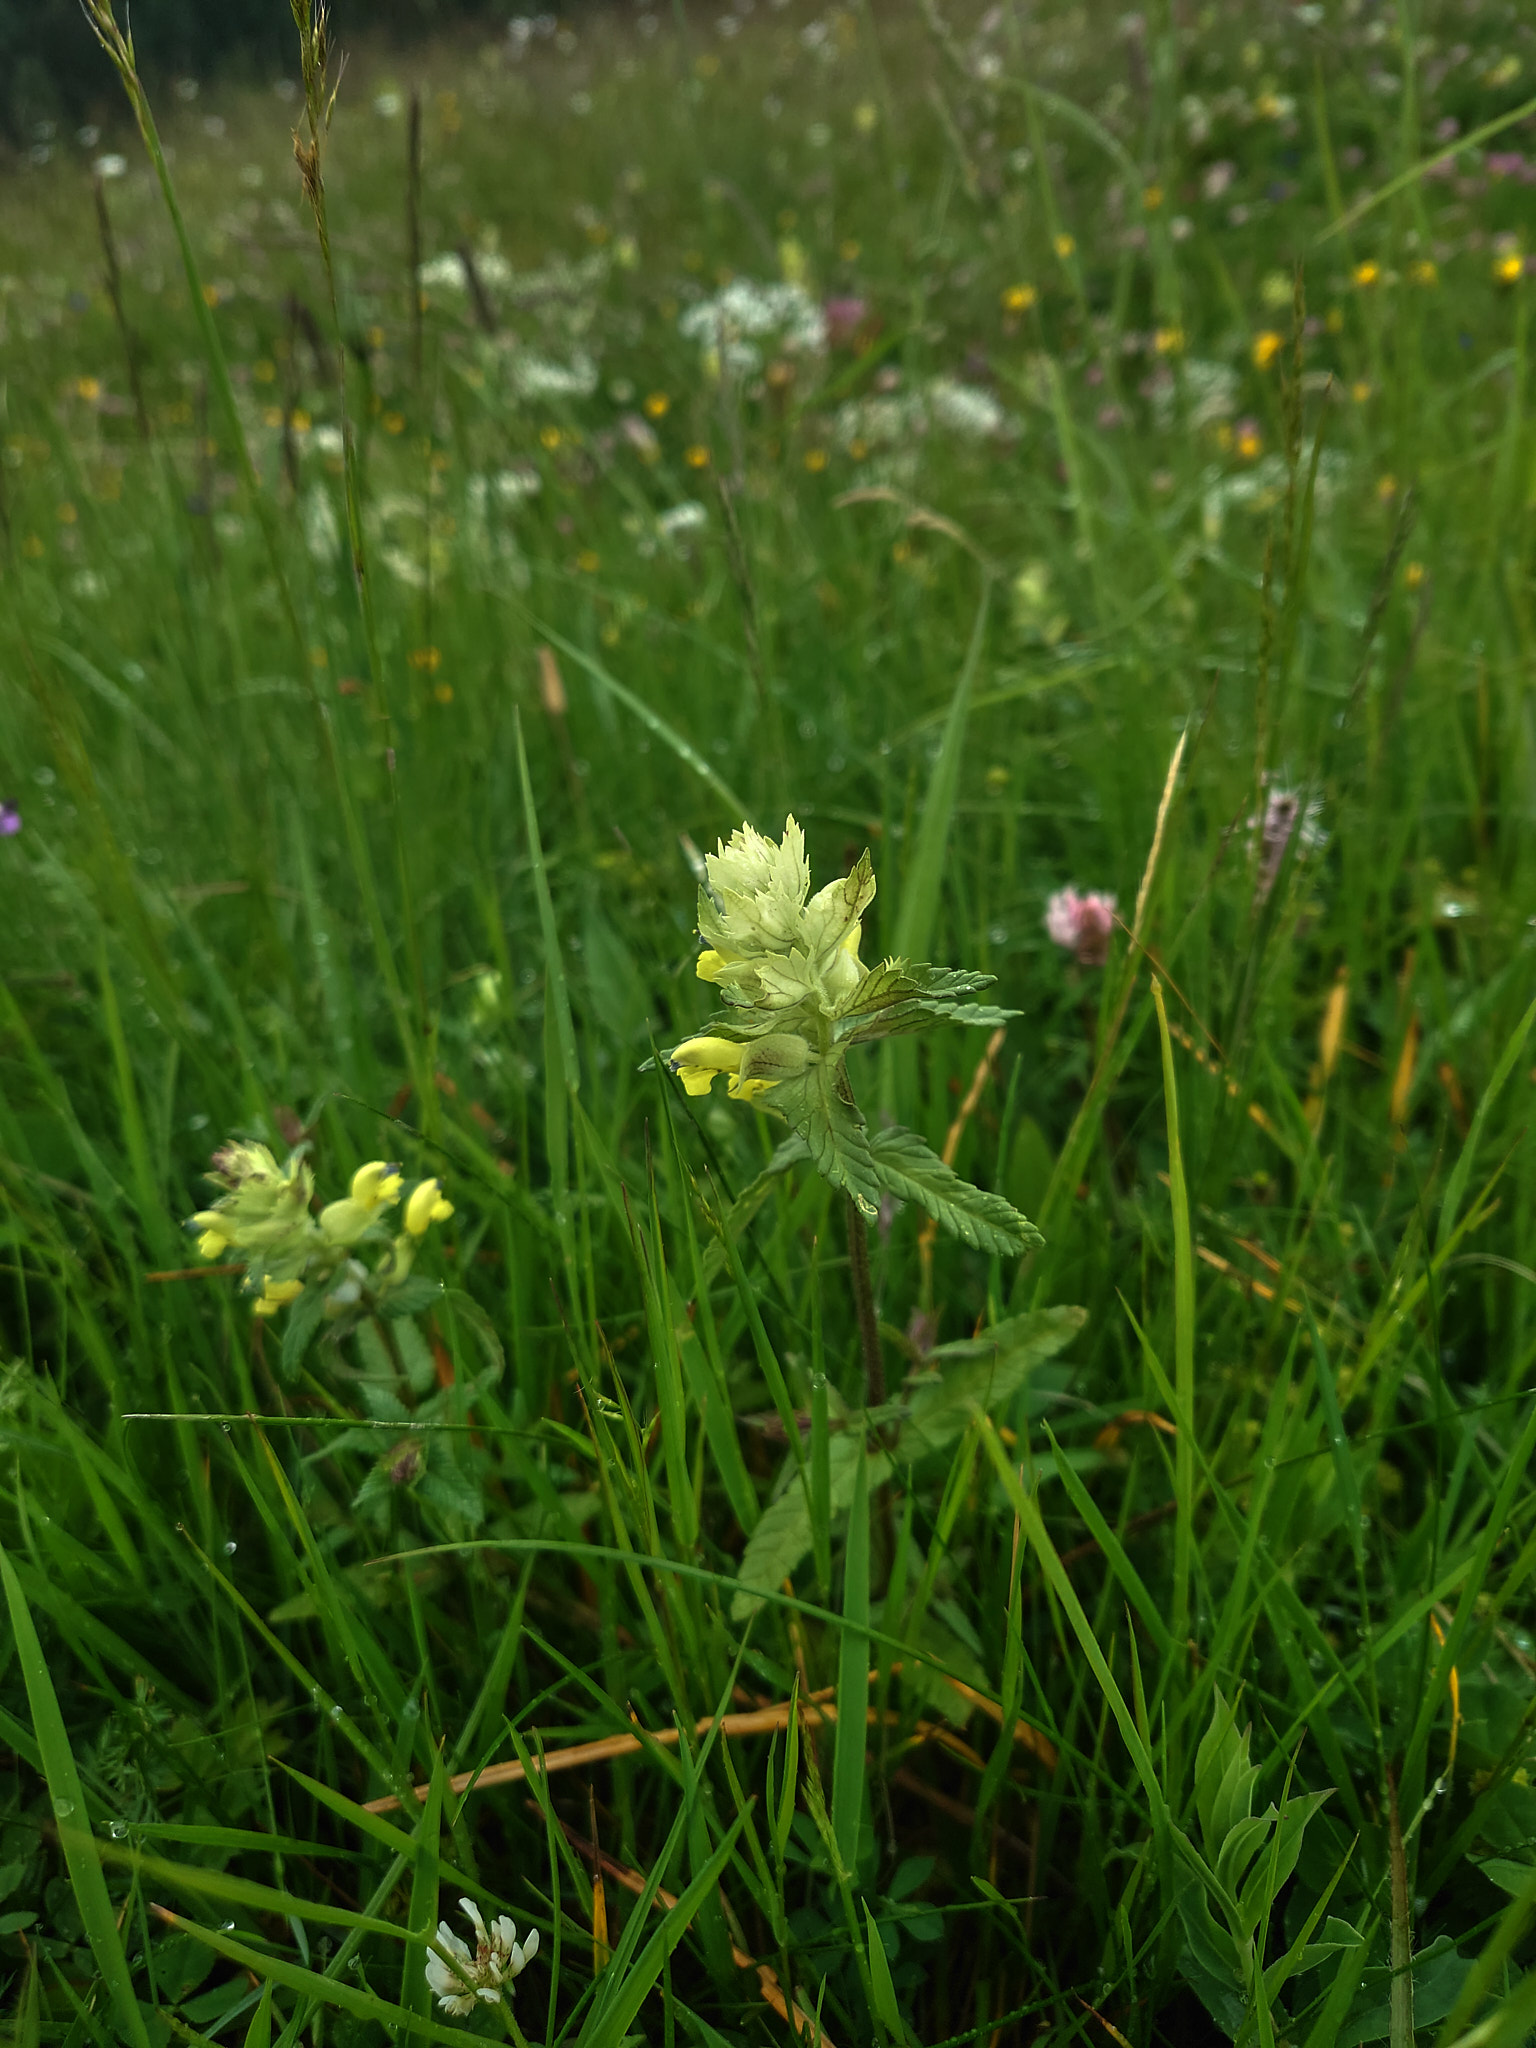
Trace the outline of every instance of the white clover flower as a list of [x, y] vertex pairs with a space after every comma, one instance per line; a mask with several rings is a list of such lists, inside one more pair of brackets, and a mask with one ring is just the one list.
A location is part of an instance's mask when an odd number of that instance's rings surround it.
[[539, 1937], [537, 1929], [531, 1930], [523, 1944], [517, 1944], [515, 1925], [508, 1916], [499, 1916], [488, 1928], [478, 1907], [467, 1897], [458, 1902], [476, 1930], [475, 1951], [443, 1921], [439, 1925], [435, 1946], [426, 1956], [425, 1967], [430, 1990], [446, 2013], [458, 2018], [472, 2015], [477, 2002], [499, 2003], [504, 1987], [509, 1987], [538, 1953]]

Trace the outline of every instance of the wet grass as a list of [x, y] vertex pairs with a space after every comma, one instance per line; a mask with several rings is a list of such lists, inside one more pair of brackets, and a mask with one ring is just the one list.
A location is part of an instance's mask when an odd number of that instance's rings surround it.
[[[136, 135], [42, 136], [0, 185], [0, 802], [0, 1533], [11, 1634], [0, 1646], [0, 1993], [16, 2041], [393, 2040], [517, 2025], [529, 2041], [782, 2042], [790, 1997], [836, 2042], [1521, 2042], [1536, 2010], [1528, 1926], [1536, 1891], [1532, 1157], [1536, 750], [1530, 684], [1529, 39], [1516, 10], [1210, 9], [1198, 16], [757, 7], [745, 16], [614, 14], [349, 63], [321, 162], [333, 275], [290, 154], [301, 87], [183, 88], [158, 110], [187, 259]], [[863, 948], [988, 969], [1015, 1022], [861, 1055], [860, 1095], [1030, 1214], [1047, 1240], [1019, 1266], [885, 1212], [871, 1242], [893, 1412], [870, 1426], [839, 1209], [762, 1109], [682, 1094], [643, 1064], [708, 1014], [693, 968], [697, 848], [795, 812], [823, 880], [871, 848], [880, 885]], [[309, 1153], [325, 1196], [376, 1156], [441, 1179], [456, 1209], [423, 1249], [415, 1314], [296, 1354], [185, 1235], [213, 1148], [230, 1134]], [[424, 1943], [462, 1892], [541, 1935], [515, 2000], [452, 2023], [430, 2001]], [[1052, 943], [1046, 901], [1069, 883], [1119, 899], [1103, 962]]]

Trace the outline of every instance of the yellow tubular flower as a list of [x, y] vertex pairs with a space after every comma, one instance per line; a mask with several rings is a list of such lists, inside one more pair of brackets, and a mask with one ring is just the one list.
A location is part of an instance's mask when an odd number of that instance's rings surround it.
[[743, 1052], [742, 1045], [717, 1037], [702, 1036], [685, 1041], [668, 1056], [668, 1065], [681, 1080], [689, 1095], [707, 1094], [717, 1073], [727, 1073], [731, 1078], [731, 1093], [737, 1093], [736, 1083]]
[[401, 1173], [396, 1165], [381, 1161], [372, 1161], [359, 1168], [352, 1178], [350, 1189], [350, 1199], [364, 1208], [372, 1209], [398, 1200], [402, 1185]]
[[215, 1229], [209, 1228], [198, 1237], [196, 1249], [199, 1255], [210, 1262], [219, 1259], [228, 1246], [230, 1241]]
[[405, 1217], [405, 1226], [408, 1233], [418, 1238], [424, 1236], [431, 1224], [447, 1220], [454, 1212], [454, 1206], [442, 1196], [439, 1180], [432, 1178], [419, 1183], [408, 1201]]
[[728, 1079], [728, 1094], [735, 1099], [750, 1102], [764, 1094], [776, 1085], [775, 1079], [764, 1077], [751, 1077], [744, 1079], [737, 1074], [731, 1074]]
[[726, 964], [721, 952], [711, 948], [701, 952], [696, 963], [696, 974], [699, 979], [716, 984], [721, 978], [721, 971]]
[[255, 1313], [269, 1318], [303, 1292], [303, 1281], [296, 1279], [276, 1281], [268, 1279], [265, 1284], [263, 1295], [255, 1304]]

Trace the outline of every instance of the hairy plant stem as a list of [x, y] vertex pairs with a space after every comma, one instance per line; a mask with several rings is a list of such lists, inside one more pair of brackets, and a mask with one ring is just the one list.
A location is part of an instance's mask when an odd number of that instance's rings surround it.
[[851, 1196], [847, 1198], [847, 1229], [852, 1285], [858, 1323], [865, 1387], [865, 1406], [870, 1409], [883, 1405], [886, 1399], [886, 1382], [873, 1294], [867, 1231], [863, 1215]]

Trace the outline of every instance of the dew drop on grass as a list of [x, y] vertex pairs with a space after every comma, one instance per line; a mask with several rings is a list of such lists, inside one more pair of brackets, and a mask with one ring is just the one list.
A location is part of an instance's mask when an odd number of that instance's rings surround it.
[[228, 1557], [234, 1555], [237, 1549], [237, 1544], [236, 1540], [230, 1539], [225, 1542], [223, 1546], [224, 1552]]
[[108, 1824], [107, 1832], [110, 1838], [115, 1841], [120, 1841], [126, 1838], [129, 1831], [125, 1823], [118, 1821], [113, 1821]]
[[53, 1807], [56, 1818], [62, 1821], [71, 1818], [76, 1811], [74, 1802], [66, 1799], [54, 1799]]
[[414, 1700], [408, 1699], [403, 1703], [400, 1714], [401, 1721], [412, 1722], [420, 1718], [421, 1709], [419, 1703]]

